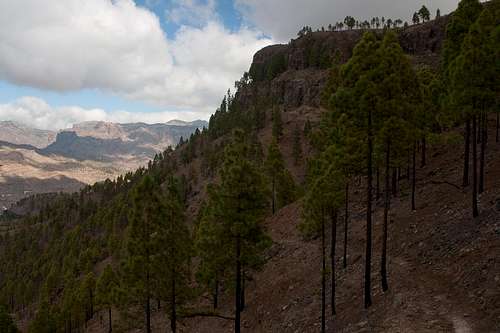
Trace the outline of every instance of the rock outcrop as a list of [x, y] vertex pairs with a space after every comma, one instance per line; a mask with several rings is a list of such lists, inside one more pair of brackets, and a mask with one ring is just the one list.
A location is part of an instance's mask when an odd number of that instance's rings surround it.
[[[356, 44], [362, 37], [364, 31], [360, 30], [332, 32], [312, 32], [285, 45], [275, 45], [264, 48], [255, 54], [250, 71], [262, 68], [269, 68], [278, 57], [283, 57], [285, 65], [280, 73], [271, 79], [267, 78], [259, 80], [258, 84], [248, 85], [239, 90], [237, 97], [240, 104], [244, 107], [251, 107], [257, 101], [266, 101], [270, 103], [283, 105], [285, 111], [302, 106], [319, 107], [321, 92], [326, 82], [328, 75], [328, 65], [337, 53], [341, 62], [347, 61], [350, 57]], [[445, 35], [446, 25], [449, 19], [448, 15], [438, 19], [399, 30], [399, 38], [402, 48], [411, 58], [414, 65], [425, 65], [434, 68], [439, 66], [440, 53]], [[381, 34], [382, 30], [375, 30], [376, 34]]]

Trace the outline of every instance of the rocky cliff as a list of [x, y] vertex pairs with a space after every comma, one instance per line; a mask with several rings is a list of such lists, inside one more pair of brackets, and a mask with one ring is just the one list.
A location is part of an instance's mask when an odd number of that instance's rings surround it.
[[[237, 98], [244, 107], [250, 107], [255, 101], [264, 99], [283, 106], [285, 111], [303, 106], [318, 108], [320, 101], [320, 95], [328, 76], [328, 67], [335, 54], [339, 55], [341, 61], [345, 63], [349, 59], [355, 46], [365, 32], [361, 30], [352, 30], [350, 31], [320, 32], [310, 33], [285, 45], [275, 45], [264, 48], [255, 54], [250, 70], [250, 74], [260, 73], [259, 84], [248, 85], [239, 91]], [[445, 34], [446, 25], [449, 19], [448, 15], [438, 19], [399, 30], [400, 44], [416, 66], [429, 66], [436, 69], [439, 65], [439, 57]], [[381, 30], [375, 32], [381, 34]], [[274, 65], [279, 62], [279, 66]]]

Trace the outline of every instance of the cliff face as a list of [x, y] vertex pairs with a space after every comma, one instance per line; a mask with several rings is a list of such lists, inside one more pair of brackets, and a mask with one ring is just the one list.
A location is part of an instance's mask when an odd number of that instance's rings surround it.
[[[362, 38], [363, 30], [351, 30], [353, 31], [330, 32], [314, 32], [300, 38], [293, 40], [288, 45], [275, 45], [264, 48], [255, 54], [250, 72], [260, 68], [269, 68], [279, 58], [285, 59], [280, 73], [270, 80], [264, 79], [255, 84], [244, 87], [238, 92], [237, 98], [243, 107], [249, 107], [259, 100], [266, 100], [283, 105], [285, 111], [303, 106], [319, 108], [321, 92], [326, 82], [328, 75], [328, 67], [336, 52], [343, 63], [350, 58], [356, 44]], [[402, 29], [399, 33], [400, 43], [403, 49], [411, 58], [415, 65], [425, 65], [435, 68], [439, 67], [439, 57], [445, 35], [445, 30], [449, 17], [445, 16], [436, 20]], [[376, 33], [382, 33], [379, 29]]]

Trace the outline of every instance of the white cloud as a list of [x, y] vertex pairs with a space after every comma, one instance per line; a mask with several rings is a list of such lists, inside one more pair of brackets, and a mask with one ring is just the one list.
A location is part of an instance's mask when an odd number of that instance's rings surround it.
[[15, 121], [34, 128], [56, 130], [68, 128], [74, 124], [86, 121], [104, 121], [120, 123], [145, 122], [146, 123], [160, 123], [175, 119], [182, 119], [188, 121], [207, 118], [208, 114], [203, 112], [181, 111], [174, 112], [170, 111], [141, 113], [135, 113], [124, 111], [107, 111], [100, 109], [86, 109], [76, 106], [65, 106], [57, 107], [51, 106], [42, 99], [34, 97], [22, 97], [10, 103], [4, 104], [0, 104], [0, 120], [6, 120]]
[[158, 17], [145, 8], [139, 7], [131, 0], [18, 0], [14, 1], [0, 0], [0, 78], [15, 84], [24, 85], [55, 91], [76, 91], [86, 88], [95, 88], [122, 96], [155, 104], [166, 109], [180, 109], [201, 112], [213, 111], [223, 95], [249, 66], [254, 52], [272, 42], [268, 39], [263, 39], [259, 32], [245, 28], [235, 32], [228, 31], [212, 15], [214, 1], [203, 2], [188, 0], [184, 1], [176, 0], [178, 10], [188, 11], [200, 19], [207, 19], [206, 23], [198, 27], [184, 26], [172, 39], [168, 39], [161, 28]]
[[275, 39], [285, 42], [291, 38], [295, 38], [297, 33], [303, 26], [308, 25], [316, 28], [343, 20], [345, 16], [350, 15], [362, 20], [369, 19], [376, 16], [390, 18], [400, 18], [404, 21], [411, 22], [411, 15], [424, 4], [433, 14], [439, 7], [443, 15], [457, 8], [458, 0], [434, 0], [430, 1], [400, 0], [396, 1], [392, 0], [275, 0], [235, 0], [237, 6], [247, 20]]

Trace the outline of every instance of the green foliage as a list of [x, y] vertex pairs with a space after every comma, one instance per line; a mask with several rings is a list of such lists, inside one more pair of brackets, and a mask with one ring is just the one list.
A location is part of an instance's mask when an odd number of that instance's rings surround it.
[[284, 161], [277, 142], [274, 140], [269, 146], [265, 163], [266, 172], [271, 184], [272, 204], [273, 212], [296, 200], [297, 196], [297, 189], [293, 178], [287, 169], [286, 169]]
[[210, 117], [208, 134], [211, 139], [216, 139], [224, 135], [229, 135], [234, 128], [240, 128], [245, 131], [249, 132], [257, 127], [262, 126], [265, 121], [265, 109], [271, 104], [266, 100], [259, 100], [255, 106], [254, 112], [249, 112], [240, 106], [237, 100], [236, 101], [229, 91], [227, 95], [224, 99], [219, 109]]
[[464, 117], [483, 111], [493, 106], [495, 102], [495, 97], [498, 92], [496, 88], [499, 75], [497, 61], [494, 51], [494, 39], [491, 33], [498, 23], [492, 10], [486, 7], [480, 16], [477, 22], [471, 26], [469, 33], [465, 36], [460, 53], [453, 63], [450, 73], [451, 77], [451, 102], [455, 109], [460, 110]]
[[216, 283], [225, 280], [232, 275], [230, 269], [233, 256], [232, 251], [232, 239], [230, 235], [225, 233], [225, 225], [220, 214], [220, 200], [219, 187], [215, 185], [209, 185], [207, 192], [207, 198], [199, 214], [199, 222], [196, 229], [195, 246], [197, 256], [201, 259], [196, 276], [198, 281], [204, 289], [212, 291]]
[[330, 98], [335, 92], [340, 84], [340, 79], [341, 59], [340, 52], [336, 51], [330, 68], [327, 82], [322, 92], [321, 97], [321, 106], [325, 108], [329, 108]]
[[193, 250], [191, 236], [188, 228], [185, 222], [184, 207], [175, 179], [172, 176], [167, 182], [167, 192], [157, 209], [156, 213], [159, 217], [161, 224], [154, 238], [161, 244], [155, 253], [153, 260], [154, 265], [153, 276], [156, 281], [154, 283], [158, 286], [155, 297], [166, 301], [168, 313], [170, 315], [173, 307], [178, 307], [183, 305], [191, 296], [188, 284], [190, 279], [190, 262]]
[[344, 24], [350, 29], [353, 29], [356, 23], [356, 20], [351, 16], [346, 16], [344, 20]]
[[322, 225], [325, 221], [326, 216], [330, 213], [332, 209], [338, 209], [342, 206], [345, 199], [344, 193], [345, 183], [346, 179], [341, 169], [326, 159], [318, 158], [316, 161], [317, 165], [310, 179], [313, 179], [308, 189], [304, 198], [303, 209], [303, 218], [299, 226], [300, 231], [306, 238], [317, 237], [322, 229]]
[[423, 22], [429, 21], [430, 19], [430, 13], [426, 6], [424, 5], [419, 9], [418, 14], [422, 21]]
[[306, 56], [305, 60], [307, 67], [313, 67], [322, 69], [326, 69], [330, 66], [331, 62], [329, 51], [326, 46], [321, 40], [317, 40], [312, 38], [307, 39], [306, 52]]
[[446, 40], [445, 38], [442, 54], [442, 61], [441, 63], [444, 74], [445, 80], [448, 81], [452, 78], [449, 77], [450, 66], [455, 59], [459, 54], [461, 49], [462, 43], [471, 26], [479, 16], [482, 10], [482, 6], [478, 0], [461, 0], [457, 9], [454, 11], [446, 29]]
[[96, 303], [99, 307], [104, 308], [109, 308], [118, 303], [119, 295], [119, 289], [120, 287], [119, 280], [112, 266], [108, 264], [103, 271], [99, 277], [96, 284]]
[[44, 298], [40, 303], [37, 311], [35, 317], [29, 326], [28, 331], [30, 333], [53, 333], [57, 331], [56, 322], [54, 317], [50, 310], [48, 301]]
[[207, 287], [212, 285], [216, 276], [221, 281], [234, 276], [232, 271], [228, 271], [229, 262], [234, 261], [235, 253], [234, 243], [237, 237], [241, 240], [241, 262], [246, 272], [259, 267], [263, 264], [263, 252], [270, 244], [270, 240], [263, 228], [262, 221], [268, 205], [268, 193], [261, 172], [248, 157], [249, 151], [249, 146], [244, 139], [244, 133], [236, 130], [232, 143], [226, 148], [223, 167], [220, 174], [221, 178], [220, 185], [211, 185], [208, 190], [208, 200], [202, 211], [196, 237], [196, 247], [202, 260], [198, 277]]
[[[154, 183], [151, 177], [146, 176], [134, 190], [132, 194], [133, 207], [130, 216], [127, 245], [128, 255], [124, 264], [125, 277], [124, 281], [131, 304], [146, 304], [153, 298], [167, 300], [170, 305], [175, 296], [176, 305], [182, 304], [186, 297], [188, 264], [191, 254], [191, 246], [190, 235], [184, 220], [182, 198], [178, 190], [178, 185], [172, 177], [167, 182], [167, 196], [163, 195], [161, 188]], [[175, 295], [171, 294], [173, 287]]]
[[248, 145], [246, 144], [241, 131], [236, 131], [234, 135], [234, 142], [226, 148], [225, 153], [224, 164], [221, 173], [221, 184], [219, 189], [221, 213], [227, 229], [233, 237], [239, 235], [250, 248], [254, 247], [259, 242], [267, 238], [261, 224], [265, 211], [268, 206], [266, 186], [260, 170], [247, 158], [248, 154]]
[[6, 307], [0, 306], [0, 333], [15, 333], [19, 332], [13, 320], [7, 311]]
[[286, 70], [288, 65], [287, 60], [284, 53], [276, 53], [271, 56], [269, 61], [262, 63], [253, 63], [249, 71], [249, 75], [250, 79], [254, 82], [269, 81], [273, 79]]

